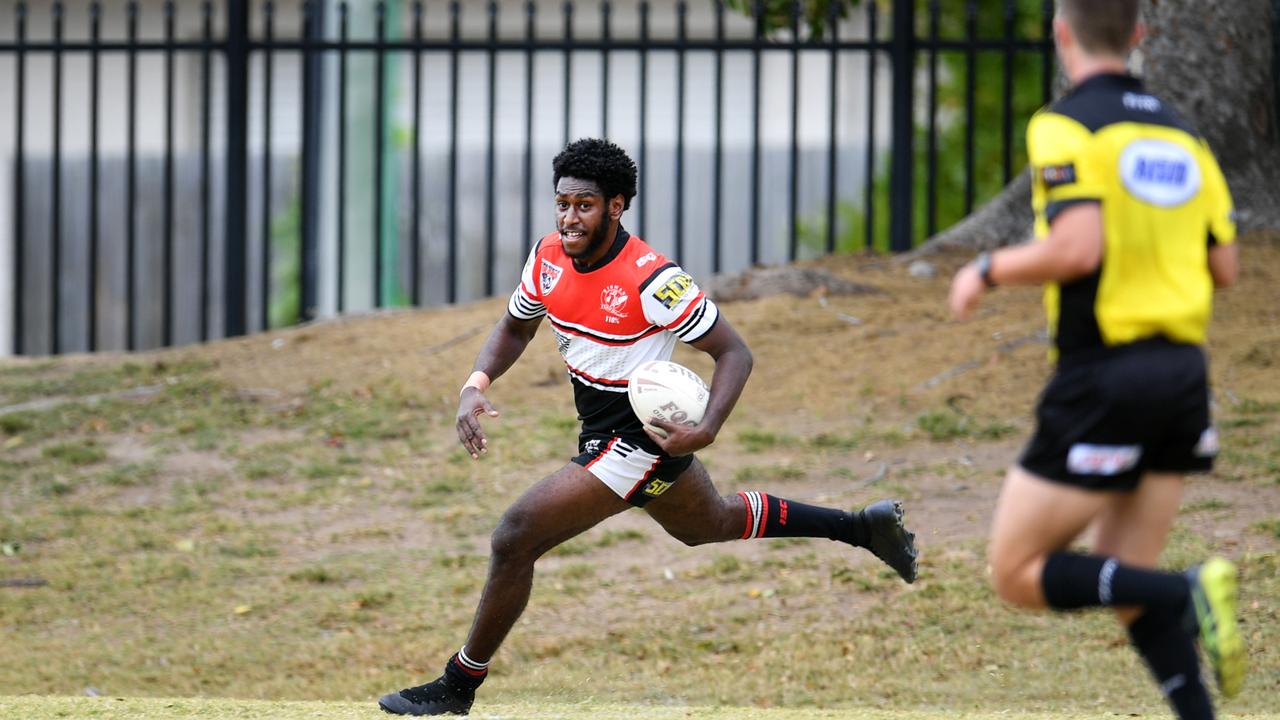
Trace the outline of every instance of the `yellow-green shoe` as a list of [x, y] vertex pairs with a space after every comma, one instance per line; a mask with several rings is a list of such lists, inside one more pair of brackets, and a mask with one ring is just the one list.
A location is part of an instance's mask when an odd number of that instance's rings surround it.
[[1213, 558], [1200, 567], [1187, 571], [1191, 582], [1191, 596], [1200, 642], [1208, 658], [1221, 692], [1226, 697], [1237, 695], [1243, 684], [1246, 671], [1246, 652], [1243, 638], [1238, 629], [1236, 618], [1237, 596], [1237, 569], [1232, 563], [1222, 558]]

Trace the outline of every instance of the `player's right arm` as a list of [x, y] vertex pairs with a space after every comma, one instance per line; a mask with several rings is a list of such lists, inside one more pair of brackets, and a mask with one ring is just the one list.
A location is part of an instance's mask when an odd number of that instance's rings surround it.
[[494, 328], [476, 359], [471, 376], [464, 385], [460, 394], [456, 425], [459, 440], [474, 460], [487, 450], [487, 440], [478, 419], [482, 413], [496, 418], [499, 413], [487, 400], [485, 393], [491, 382], [507, 371], [521, 355], [536, 333], [546, 309], [542, 303], [534, 273], [537, 266], [536, 260], [540, 247], [540, 242], [533, 247], [522, 273], [520, 281], [510, 299], [507, 311]]
[[526, 320], [517, 318], [508, 312], [499, 320], [477, 357], [471, 377], [461, 391], [456, 422], [456, 427], [460, 442], [475, 460], [487, 449], [487, 440], [478, 419], [482, 413], [495, 418], [499, 413], [490, 403], [485, 395], [489, 383], [507, 371], [521, 355], [534, 336], [541, 321], [541, 317]]

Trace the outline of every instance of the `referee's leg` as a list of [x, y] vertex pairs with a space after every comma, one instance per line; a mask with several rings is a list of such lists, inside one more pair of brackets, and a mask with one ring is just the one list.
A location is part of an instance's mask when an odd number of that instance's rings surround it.
[[1022, 607], [1041, 608], [1047, 606], [1041, 584], [1042, 571], [1049, 554], [1067, 547], [1114, 499], [1114, 493], [1090, 491], [1051, 481], [1033, 474], [1018, 465], [1009, 470], [997, 503], [988, 556], [994, 589], [1003, 600]]
[[[1118, 618], [1126, 628], [1133, 646], [1146, 663], [1162, 693], [1180, 719], [1213, 718], [1211, 698], [1201, 680], [1199, 658], [1192, 635], [1183, 627], [1183, 613], [1160, 607], [1121, 606], [1113, 608]], [[1092, 546], [1095, 555], [1113, 557], [1129, 567], [1154, 568], [1165, 545], [1183, 495], [1184, 477], [1176, 473], [1146, 473], [1137, 489], [1108, 506], [1094, 524]]]

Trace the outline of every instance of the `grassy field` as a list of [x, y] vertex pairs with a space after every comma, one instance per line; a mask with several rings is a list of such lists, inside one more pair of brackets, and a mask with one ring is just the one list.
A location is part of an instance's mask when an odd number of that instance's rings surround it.
[[[6, 711], [6, 717], [20, 717], [26, 720], [59, 720], [70, 717], [97, 720], [182, 720], [188, 718], [206, 720], [354, 720], [372, 717], [390, 717], [370, 710], [368, 704], [348, 702], [282, 702], [216, 699], [64, 698], [66, 697], [31, 697], [0, 699], [0, 711]], [[1087, 720], [1091, 718], [1115, 718], [1114, 712], [985, 712], [948, 710], [918, 710], [896, 711], [858, 710], [854, 716], [849, 711], [784, 708], [708, 707], [681, 706], [642, 707], [604, 703], [586, 700], [573, 704], [494, 704], [469, 715], [477, 720], [735, 720], [833, 720], [855, 716], [863, 720]], [[1280, 716], [1273, 714], [1231, 714], [1232, 719], [1267, 720]]]
[[[504, 416], [487, 422], [492, 452], [474, 463], [458, 448], [453, 426], [457, 388], [504, 302], [495, 300], [450, 309], [357, 318], [157, 354], [0, 362], [0, 697], [2, 717], [368, 717], [379, 694], [434, 677], [465, 635], [484, 575], [490, 531], [504, 508], [531, 482], [561, 465], [573, 453], [575, 433], [570, 389], [547, 331], [489, 394]], [[1011, 612], [994, 598], [985, 581], [984, 540], [1000, 477], [1030, 429], [1029, 411], [1047, 371], [1036, 291], [1001, 289], [971, 324], [945, 322], [945, 279], [917, 280], [892, 261], [846, 257], [823, 267], [881, 291], [857, 296], [772, 297], [723, 307], [756, 352], [756, 372], [721, 439], [701, 455], [722, 490], [759, 489], [797, 500], [850, 507], [883, 497], [902, 497], [923, 553], [921, 580], [907, 587], [867, 556], [827, 541], [769, 540], [686, 549], [638, 512], [624, 513], [542, 559], [529, 609], [498, 656], [476, 708], [481, 717], [824, 717], [948, 718], [1161, 715], [1164, 705], [1114, 622], [1102, 612], [1057, 616]], [[1246, 241], [1242, 285], [1220, 296], [1211, 343], [1217, 412], [1225, 449], [1215, 475], [1192, 481], [1164, 563], [1178, 568], [1216, 552], [1234, 558], [1243, 572], [1242, 612], [1253, 671], [1243, 694], [1222, 708], [1226, 717], [1276, 712], [1280, 674], [1280, 242], [1257, 236]], [[708, 360], [682, 350], [676, 358], [710, 377]], [[318, 705], [145, 698], [329, 701]]]

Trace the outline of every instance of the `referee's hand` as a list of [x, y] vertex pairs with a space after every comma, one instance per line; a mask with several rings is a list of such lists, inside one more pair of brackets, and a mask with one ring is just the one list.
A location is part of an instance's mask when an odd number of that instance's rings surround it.
[[974, 263], [969, 263], [960, 269], [954, 276], [950, 291], [949, 305], [953, 318], [958, 321], [964, 321], [970, 318], [986, 289], [986, 286]]

